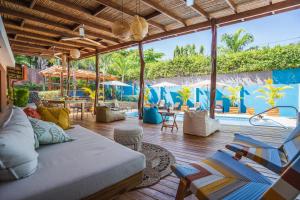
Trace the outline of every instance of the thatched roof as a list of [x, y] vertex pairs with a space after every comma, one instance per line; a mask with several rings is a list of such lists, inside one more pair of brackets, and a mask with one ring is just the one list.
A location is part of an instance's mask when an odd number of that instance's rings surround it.
[[[42, 76], [47, 77], [59, 77], [61, 76], [61, 72], [63, 72], [63, 77], [67, 77], [67, 71], [64, 67], [60, 66], [53, 66], [39, 72]], [[91, 71], [79, 69], [76, 70], [70, 69], [70, 75], [72, 78], [75, 74], [76, 79], [89, 80], [96, 80], [96, 75], [94, 71]], [[99, 79], [101, 82], [104, 81], [109, 81], [116, 80], [118, 79], [114, 76], [107, 74], [103, 75], [103, 73], [100, 73], [99, 75]]]
[[[300, 0], [196, 0], [193, 6], [187, 6], [184, 0], [87, 0], [0, 0], [0, 11], [1, 15], [4, 19], [5, 26], [10, 39], [10, 43], [15, 54], [34, 55], [61, 53], [68, 53], [70, 49], [79, 48], [83, 57], [95, 54], [96, 49], [101, 53], [115, 50], [135, 45], [138, 42], [130, 41], [125, 41], [115, 37], [111, 31], [112, 24], [116, 21], [124, 20], [131, 24], [134, 15], [137, 13], [148, 21], [149, 25], [149, 33], [143, 42], [144, 43], [167, 38], [197, 31], [209, 29], [211, 24], [210, 19], [215, 18], [218, 26], [222, 26], [264, 16], [299, 8], [300, 4]], [[81, 41], [62, 41], [62, 37], [71, 37], [78, 36], [78, 29], [81, 24], [84, 24], [86, 29], [86, 36], [91, 39], [98, 41], [101, 45], [95, 45]]]

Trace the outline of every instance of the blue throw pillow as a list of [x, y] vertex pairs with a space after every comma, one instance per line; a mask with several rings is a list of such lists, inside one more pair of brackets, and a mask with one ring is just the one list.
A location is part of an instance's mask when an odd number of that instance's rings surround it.
[[50, 144], [61, 143], [71, 141], [73, 140], [69, 135], [65, 133], [63, 129], [57, 125], [51, 122], [48, 122], [33, 118], [29, 117], [29, 121], [30, 121], [39, 144]]

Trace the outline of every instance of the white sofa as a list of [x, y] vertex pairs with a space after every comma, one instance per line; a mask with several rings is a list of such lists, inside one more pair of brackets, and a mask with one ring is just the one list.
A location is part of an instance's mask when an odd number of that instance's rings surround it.
[[33, 174], [25, 178], [13, 181], [0, 182], [0, 200], [56, 200], [60, 199], [67, 200], [73, 200], [82, 199], [118, 183], [144, 170], [145, 166], [145, 156], [138, 152], [134, 151], [100, 135], [93, 132], [78, 125], [66, 132], [72, 137], [76, 139], [71, 142], [49, 145], [43, 145], [37, 150], [38, 156], [38, 168]]
[[184, 115], [183, 128], [183, 133], [188, 134], [206, 137], [215, 132], [219, 130], [220, 130], [220, 124], [218, 120], [212, 119], [209, 117], [207, 111], [185, 111]]

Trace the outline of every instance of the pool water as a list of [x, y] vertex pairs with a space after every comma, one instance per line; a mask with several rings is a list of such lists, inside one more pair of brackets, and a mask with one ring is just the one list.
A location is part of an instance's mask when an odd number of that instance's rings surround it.
[[[216, 118], [221, 124], [238, 125], [243, 125], [250, 126], [249, 120], [250, 119], [246, 117], [242, 117], [236, 116], [237, 117], [226, 116], [216, 116]], [[138, 117], [138, 112], [136, 111], [132, 112], [126, 112], [127, 117]], [[179, 121], [183, 121], [183, 115], [182, 113], [178, 113], [176, 116], [176, 120]]]
[[[288, 118], [283, 119], [283, 118], [275, 120], [266, 116], [265, 116], [263, 120], [259, 119], [253, 119], [252, 122], [254, 125], [259, 126], [279, 127], [284, 128], [285, 126], [288, 127], [295, 127], [296, 121], [296, 119], [293, 119], [293, 123], [289, 122]], [[216, 114], [216, 119], [222, 124], [228, 125], [247, 126], [253, 126], [253, 125], [249, 123], [249, 117], [251, 116], [227, 116]], [[138, 112], [136, 111], [132, 111], [130, 112], [126, 112], [127, 117], [134, 117], [134, 118], [138, 117]], [[177, 113], [176, 116], [176, 120], [179, 121], [183, 121], [183, 113]]]

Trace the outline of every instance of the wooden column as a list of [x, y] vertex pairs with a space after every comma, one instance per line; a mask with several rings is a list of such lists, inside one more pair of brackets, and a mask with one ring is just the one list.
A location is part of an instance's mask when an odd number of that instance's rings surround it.
[[144, 73], [145, 63], [144, 59], [143, 46], [142, 42], [139, 42], [138, 46], [140, 59], [140, 89], [138, 103], [138, 109], [139, 119], [143, 119], [143, 115], [144, 99]]
[[64, 94], [64, 89], [63, 84], [64, 80], [63, 75], [63, 71], [61, 71], [60, 74], [60, 88], [62, 98]]
[[70, 90], [70, 60], [71, 59], [67, 58], [67, 96], [69, 96]]
[[99, 53], [97, 49], [96, 52], [95, 61], [96, 77], [96, 82], [95, 95], [94, 110], [94, 114], [96, 114], [96, 107], [98, 102], [99, 86]]
[[213, 120], [215, 117], [215, 104], [216, 88], [217, 70], [217, 34], [216, 19], [211, 19], [212, 38], [211, 47], [211, 79], [210, 98], [210, 116]]

